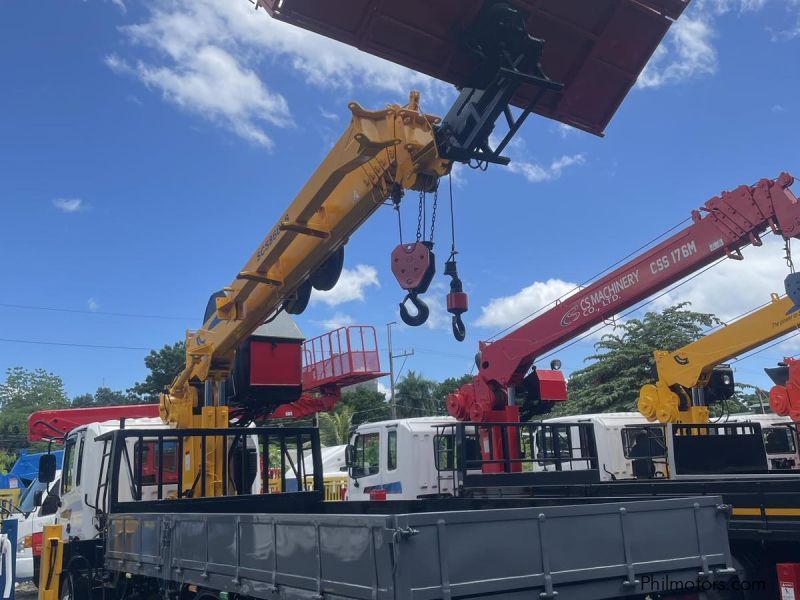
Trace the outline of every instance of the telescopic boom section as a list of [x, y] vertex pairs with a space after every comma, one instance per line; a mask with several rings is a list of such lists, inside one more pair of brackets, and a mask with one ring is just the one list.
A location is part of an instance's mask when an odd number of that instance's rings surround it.
[[725, 361], [778, 338], [800, 327], [800, 313], [788, 296], [780, 297], [774, 293], [771, 302], [759, 309], [673, 352], [658, 351], [654, 353], [658, 376], [657, 383], [642, 386], [638, 404], [639, 411], [650, 421], [658, 421], [668, 423], [706, 423], [709, 418], [708, 407], [725, 388], [728, 392], [719, 395], [719, 399], [730, 397], [733, 391], [732, 371], [721, 371], [726, 380], [718, 382], [714, 389], [705, 389], [711, 382], [715, 367]]
[[[451, 163], [439, 157], [434, 140], [434, 128], [440, 118], [419, 112], [419, 94], [413, 91], [408, 106], [390, 105], [384, 110], [370, 111], [350, 102], [352, 118], [349, 127], [231, 283], [209, 308], [202, 328], [186, 334], [186, 366], [161, 398], [161, 416], [165, 421], [182, 427], [227, 425], [227, 413], [224, 409], [224, 381], [230, 371], [237, 346], [297, 292], [320, 266], [343, 246], [351, 234], [397, 189], [432, 191], [440, 177], [449, 173]], [[209, 407], [205, 420], [199, 415], [201, 407]]]
[[[503, 417], [497, 411], [506, 411], [505, 418], [512, 419], [507, 407], [521, 400], [520, 392], [540, 403], [548, 397], [542, 393], [542, 381], [553, 381], [554, 373], [542, 370], [526, 375], [537, 358], [686, 276], [725, 256], [741, 260], [740, 248], [748, 244], [761, 245], [760, 235], [769, 229], [787, 239], [800, 235], [800, 205], [790, 188], [795, 179], [785, 172], [776, 180], [763, 179], [753, 186], [742, 186], [713, 198], [691, 214], [693, 224], [575, 294], [503, 337], [491, 343], [482, 342], [477, 358], [478, 376], [448, 397], [448, 409], [452, 415], [462, 420], [485, 421]], [[521, 401], [523, 413], [526, 405]]]

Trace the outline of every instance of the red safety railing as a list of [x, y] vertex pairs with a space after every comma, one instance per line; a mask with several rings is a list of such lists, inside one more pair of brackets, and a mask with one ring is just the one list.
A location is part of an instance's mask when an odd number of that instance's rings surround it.
[[303, 364], [302, 377], [304, 390], [309, 391], [328, 385], [347, 386], [377, 378], [385, 375], [380, 368], [380, 360], [375, 329], [371, 326], [354, 325], [337, 329], [304, 342], [303, 347]]

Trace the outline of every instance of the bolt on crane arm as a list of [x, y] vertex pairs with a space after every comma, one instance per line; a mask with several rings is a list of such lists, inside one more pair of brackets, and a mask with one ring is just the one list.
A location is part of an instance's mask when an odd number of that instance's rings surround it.
[[[744, 185], [710, 199], [698, 210], [691, 211], [692, 224], [504, 336], [490, 343], [481, 342], [477, 360], [478, 376], [448, 398], [449, 413], [460, 419], [485, 420], [489, 412], [503, 409], [509, 402], [509, 390], [524, 387], [530, 389], [531, 375], [526, 376], [536, 359], [646, 298], [723, 257], [742, 259], [740, 249], [748, 244], [761, 245], [760, 235], [769, 230], [787, 239], [800, 236], [800, 204], [790, 188], [795, 179], [786, 172], [774, 180], [763, 179], [753, 186]], [[548, 372], [540, 369], [538, 377], [532, 379], [535, 388], [542, 376], [548, 377]], [[535, 396], [539, 390], [528, 390], [526, 394]]]
[[[708, 406], [710, 398], [700, 399], [698, 395], [711, 382], [715, 367], [725, 361], [785, 335], [800, 326], [800, 314], [791, 298], [773, 294], [769, 304], [673, 352], [661, 351], [654, 352], [658, 378], [655, 384], [647, 384], [641, 388], [638, 404], [639, 412], [650, 421], [658, 421], [666, 423], [708, 423]], [[729, 390], [725, 397], [732, 392], [733, 384], [732, 373], [722, 372], [728, 380], [719, 383]]]
[[[419, 112], [419, 94], [413, 91], [408, 106], [390, 105], [383, 110], [369, 111], [353, 102], [349, 104], [352, 119], [348, 128], [228, 287], [211, 299], [202, 329], [186, 333], [186, 365], [161, 398], [161, 416], [168, 422], [181, 426], [192, 426], [192, 410], [201, 406], [218, 406], [224, 403], [224, 393], [207, 382], [222, 382], [230, 371], [237, 346], [287, 301], [321, 265], [343, 246], [349, 237], [389, 196], [394, 186], [412, 190], [431, 191], [441, 176], [449, 173], [452, 163], [439, 157], [434, 140], [434, 128], [440, 118]], [[198, 397], [198, 386], [205, 383], [203, 401]]]

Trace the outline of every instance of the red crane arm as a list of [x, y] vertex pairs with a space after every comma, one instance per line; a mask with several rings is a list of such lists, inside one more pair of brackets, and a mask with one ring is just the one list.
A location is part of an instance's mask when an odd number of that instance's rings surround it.
[[138, 404], [134, 405], [122, 405], [43, 410], [37, 411], [31, 414], [28, 419], [28, 441], [33, 442], [63, 437], [73, 429], [79, 426], [95, 422], [100, 422], [123, 419], [146, 418], [154, 418], [159, 417], [159, 404]]
[[698, 210], [692, 211], [692, 223], [684, 229], [496, 341], [480, 344], [478, 363], [479, 372], [469, 390], [463, 390], [462, 399], [453, 398], [449, 404], [452, 413], [464, 418], [468, 414], [477, 415], [466, 404], [478, 403], [487, 410], [500, 409], [507, 402], [506, 389], [519, 386], [536, 358], [585, 332], [594, 326], [724, 256], [741, 259], [740, 248], [748, 244], [761, 245], [760, 235], [769, 229], [787, 239], [800, 236], [800, 203], [789, 188], [795, 179], [784, 172], [777, 180], [763, 179], [753, 186], [742, 186], [709, 200]]

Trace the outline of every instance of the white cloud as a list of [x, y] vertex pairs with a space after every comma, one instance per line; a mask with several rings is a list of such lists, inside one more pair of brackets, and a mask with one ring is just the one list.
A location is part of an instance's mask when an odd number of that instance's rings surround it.
[[481, 314], [475, 322], [477, 326], [504, 328], [520, 321], [528, 321], [534, 313], [558, 299], [576, 292], [577, 284], [559, 279], [550, 279], [544, 282], [538, 281], [509, 296], [494, 298], [485, 306], [481, 307]]
[[333, 121], [339, 121], [339, 116], [337, 113], [329, 111], [322, 107], [319, 107], [319, 111], [321, 116], [325, 119]]
[[347, 314], [341, 312], [337, 312], [323, 321], [317, 322], [327, 331], [334, 330], [354, 324], [354, 318]]
[[785, 108], [780, 104], [776, 104], [772, 106], [771, 111], [776, 114], [777, 114], [785, 112]]
[[692, 279], [669, 294], [654, 301], [646, 310], [662, 309], [680, 302], [689, 301], [693, 310], [712, 313], [727, 322], [769, 301], [771, 292], [784, 293], [783, 281], [788, 272], [784, 259], [783, 241], [777, 236], [770, 235], [764, 237], [764, 244], [761, 248], [749, 247], [742, 251], [745, 257], [743, 261], [727, 260]]
[[389, 392], [389, 387], [383, 383], [379, 380], [377, 383], [377, 391], [382, 394], [388, 398]]
[[423, 90], [423, 101], [438, 100], [448, 95], [449, 87], [428, 77], [326, 38], [270, 18], [262, 11], [256, 11], [245, 1], [196, 0], [190, 3], [176, 3], [169, 0], [155, 0], [145, 21], [122, 28], [122, 32], [135, 47], [156, 51], [142, 54], [148, 58], [139, 60], [115, 55], [107, 57], [106, 63], [117, 72], [131, 74], [181, 108], [223, 125], [246, 140], [264, 146], [271, 145], [268, 127], [285, 127], [292, 123], [289, 107], [284, 97], [271, 89], [281, 80], [275, 75], [269, 86], [260, 75], [262, 64], [289, 66], [308, 83], [321, 88], [350, 90], [362, 88], [392, 92], [394, 100], [403, 102], [410, 88]]
[[554, 125], [554, 131], [559, 134], [562, 139], [566, 139], [571, 135], [578, 132], [579, 130], [573, 127], [557, 121]]
[[637, 86], [641, 88], [653, 88], [715, 73], [717, 69], [717, 54], [712, 42], [714, 32], [710, 23], [706, 18], [694, 18], [684, 15], [672, 27], [666, 39], [658, 48], [638, 79]]
[[374, 287], [380, 287], [376, 268], [369, 265], [359, 264], [353, 270], [344, 268], [337, 284], [332, 290], [321, 292], [314, 289], [311, 299], [312, 303], [322, 302], [330, 306], [336, 306], [343, 303], [358, 300], [364, 300], [367, 288]]
[[87, 305], [88, 309], [92, 312], [96, 312], [100, 309], [100, 305], [99, 304], [94, 297], [90, 297], [87, 301]]
[[[637, 85], [640, 88], [654, 88], [712, 75], [717, 72], [718, 65], [717, 51], [713, 42], [718, 35], [716, 26], [719, 18], [730, 13], [740, 15], [759, 11], [767, 5], [767, 0], [695, 0], [686, 13], [671, 28], [665, 39], [657, 49], [647, 66], [640, 75]], [[787, 5], [799, 6], [797, 0], [791, 0]], [[800, 23], [796, 34], [800, 36]]]
[[544, 166], [537, 163], [519, 159], [513, 159], [507, 168], [512, 172], [519, 174], [525, 177], [530, 183], [538, 183], [552, 181], [559, 179], [566, 168], [585, 164], [585, 156], [579, 153], [571, 156], [565, 155], [553, 160], [550, 164]]
[[261, 146], [271, 146], [272, 142], [263, 127], [268, 124], [285, 127], [292, 123], [287, 102], [281, 95], [271, 93], [253, 70], [245, 68], [226, 50], [210, 45], [191, 48], [187, 55], [176, 57], [176, 62], [168, 66], [155, 66], [140, 62], [132, 65], [115, 55], [106, 58], [106, 64], [115, 71], [132, 73], [151, 89], [159, 90], [165, 99], [184, 109], [198, 114], [212, 121], [222, 123], [242, 138]]
[[82, 211], [86, 209], [86, 205], [84, 204], [82, 199], [76, 198], [57, 198], [52, 201], [54, 206], [59, 210], [66, 213], [73, 213]]
[[113, 5], [120, 9], [120, 10], [123, 14], [127, 14], [127, 8], [123, 0], [110, 0]]

